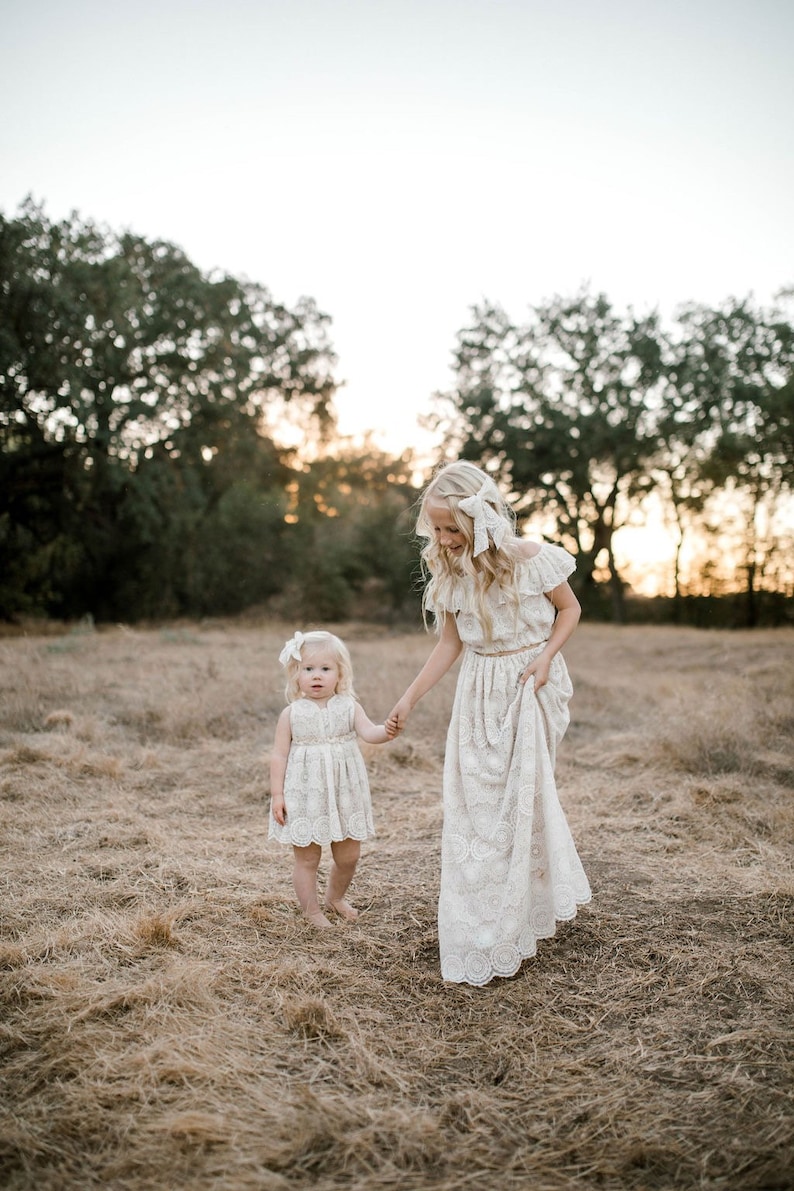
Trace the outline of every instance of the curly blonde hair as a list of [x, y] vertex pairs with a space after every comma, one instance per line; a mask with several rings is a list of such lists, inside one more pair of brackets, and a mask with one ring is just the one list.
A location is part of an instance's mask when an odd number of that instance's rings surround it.
[[[474, 593], [478, 615], [490, 640], [492, 633], [492, 620], [486, 600], [487, 593], [495, 585], [517, 614], [520, 601], [517, 583], [517, 553], [512, 547], [516, 537], [515, 515], [486, 472], [466, 460], [443, 465], [436, 471], [423, 492], [416, 524], [416, 535], [426, 540], [420, 555], [423, 574], [427, 580], [422, 599], [423, 614], [427, 623], [427, 614], [432, 608], [438, 630], [444, 611], [454, 611], [454, 591], [462, 576], [471, 576], [474, 580]], [[506, 525], [504, 539], [499, 547], [490, 539], [487, 549], [474, 556], [474, 525], [472, 517], [459, 508], [460, 501], [479, 494], [484, 484], [493, 485], [493, 494], [485, 498]], [[446, 503], [451, 520], [464, 536], [464, 552], [458, 559], [453, 556], [437, 542], [427, 505]]]
[[353, 683], [353, 672], [351, 658], [347, 647], [341, 639], [328, 631], [315, 630], [304, 633], [300, 648], [300, 659], [290, 656], [285, 663], [287, 679], [285, 691], [286, 699], [290, 703], [300, 698], [298, 679], [301, 665], [308, 655], [324, 650], [331, 653], [339, 668], [339, 679], [335, 693], [349, 695], [356, 699]]

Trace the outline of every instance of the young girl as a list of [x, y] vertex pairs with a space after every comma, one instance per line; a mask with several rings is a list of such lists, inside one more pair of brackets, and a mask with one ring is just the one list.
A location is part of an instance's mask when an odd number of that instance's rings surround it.
[[332, 910], [348, 921], [357, 919], [357, 911], [344, 899], [360, 855], [360, 841], [374, 834], [369, 783], [356, 736], [370, 743], [384, 743], [398, 732], [374, 723], [366, 716], [354, 693], [350, 654], [341, 639], [326, 631], [315, 631], [304, 634], [298, 631], [284, 646], [279, 658], [287, 673], [286, 697], [289, 703], [278, 719], [270, 767], [271, 803], [268, 838], [292, 844], [294, 856], [293, 885], [304, 914], [317, 928], [331, 925], [318, 901], [317, 876], [323, 845], [330, 844], [333, 856], [323, 909]]
[[559, 650], [577, 626], [581, 608], [566, 579], [576, 567], [573, 558], [560, 547], [519, 539], [512, 514], [489, 475], [469, 462], [458, 462], [442, 466], [423, 493], [416, 530], [426, 541], [421, 557], [428, 579], [422, 604], [435, 618], [439, 639], [423, 668], [394, 707], [386, 726], [401, 731], [412, 708], [449, 670], [463, 651], [446, 748], [443, 782], [444, 813], [438, 923], [442, 978], [482, 986], [496, 976], [509, 977], [536, 951], [537, 940], [555, 935], [557, 921], [575, 917], [577, 905], [588, 902], [592, 894], [555, 789], [555, 749], [569, 724], [570, 678]]

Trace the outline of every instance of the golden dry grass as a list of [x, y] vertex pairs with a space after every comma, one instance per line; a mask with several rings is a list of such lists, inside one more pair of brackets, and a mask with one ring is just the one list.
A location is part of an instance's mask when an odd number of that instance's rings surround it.
[[[277, 652], [293, 626], [216, 624], [145, 630], [80, 631], [0, 640], [3, 712], [0, 733], [0, 804], [3, 822], [0, 957], [0, 1184], [9, 1191], [189, 1189], [284, 1191], [303, 1187], [450, 1191], [697, 1188], [770, 1190], [794, 1187], [794, 972], [791, 947], [794, 636], [789, 630], [740, 633], [583, 625], [565, 651], [577, 691], [559, 765], [561, 795], [594, 890], [594, 900], [511, 979], [478, 990], [439, 981], [435, 923], [444, 731], [454, 684], [451, 676], [419, 705], [403, 738], [367, 752], [379, 835], [365, 847], [351, 895], [364, 911], [358, 923], [318, 934], [303, 922], [292, 899], [289, 850], [266, 844], [266, 758], [283, 695]], [[346, 625], [360, 695], [370, 716], [384, 716], [430, 647], [425, 635]]]

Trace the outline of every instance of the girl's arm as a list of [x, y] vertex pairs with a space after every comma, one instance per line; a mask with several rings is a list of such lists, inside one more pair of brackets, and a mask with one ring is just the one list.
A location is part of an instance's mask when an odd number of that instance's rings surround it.
[[275, 820], [280, 826], [284, 826], [286, 821], [286, 807], [284, 797], [284, 781], [291, 742], [290, 708], [286, 707], [281, 713], [278, 719], [270, 762], [270, 775], [271, 807]]
[[384, 724], [375, 724], [369, 719], [360, 704], [355, 702], [354, 727], [357, 734], [360, 738], [368, 743], [377, 744], [382, 744], [392, 739]]
[[534, 674], [534, 690], [538, 691], [547, 683], [552, 659], [570, 637], [578, 624], [581, 613], [581, 606], [568, 583], [564, 582], [548, 593], [548, 597], [557, 610], [557, 614], [551, 634], [544, 650], [527, 668], [520, 677], [521, 683], [526, 683], [530, 676]]
[[423, 667], [392, 710], [387, 720], [387, 728], [397, 732], [403, 729], [408, 716], [417, 702], [447, 673], [461, 653], [462, 645], [454, 616], [447, 613], [444, 618], [439, 639]]

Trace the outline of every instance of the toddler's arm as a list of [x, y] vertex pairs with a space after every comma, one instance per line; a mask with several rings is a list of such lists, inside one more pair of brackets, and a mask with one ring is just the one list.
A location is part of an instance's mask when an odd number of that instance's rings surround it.
[[286, 821], [286, 807], [284, 797], [284, 781], [291, 742], [290, 710], [288, 706], [282, 712], [277, 723], [273, 748], [270, 760], [270, 774], [271, 806], [274, 818], [280, 826], [284, 826]]
[[367, 743], [382, 744], [390, 740], [397, 733], [390, 733], [384, 724], [375, 724], [368, 717], [359, 703], [355, 703], [354, 727], [358, 736]]

